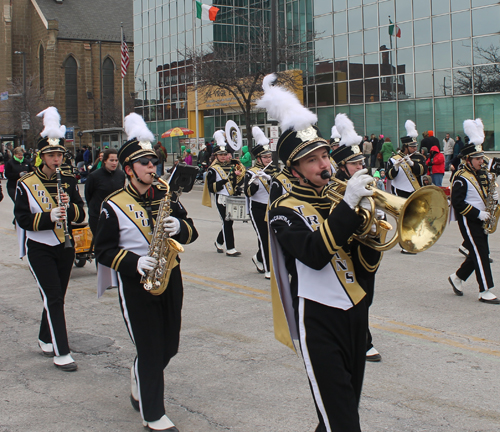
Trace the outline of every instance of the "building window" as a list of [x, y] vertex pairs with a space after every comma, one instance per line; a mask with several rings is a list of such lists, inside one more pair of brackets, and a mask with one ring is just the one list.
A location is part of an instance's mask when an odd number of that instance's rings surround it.
[[39, 75], [40, 89], [40, 93], [44, 94], [44, 50], [42, 45], [40, 45], [39, 50]]
[[65, 63], [65, 82], [66, 104], [66, 122], [71, 125], [76, 125], [78, 122], [78, 105], [77, 82], [77, 65], [76, 61], [73, 56], [69, 56]]
[[102, 69], [103, 101], [103, 109], [104, 121], [108, 123], [113, 121], [115, 111], [114, 90], [114, 64], [110, 58], [106, 58], [103, 63]]

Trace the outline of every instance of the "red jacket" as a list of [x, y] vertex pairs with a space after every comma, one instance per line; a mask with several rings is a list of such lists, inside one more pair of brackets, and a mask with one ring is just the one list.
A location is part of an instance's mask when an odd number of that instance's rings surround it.
[[429, 168], [429, 174], [435, 174], [440, 173], [444, 174], [445, 170], [445, 158], [443, 154], [442, 154], [437, 146], [430, 147], [431, 148], [429, 157], [426, 162], [426, 163]]

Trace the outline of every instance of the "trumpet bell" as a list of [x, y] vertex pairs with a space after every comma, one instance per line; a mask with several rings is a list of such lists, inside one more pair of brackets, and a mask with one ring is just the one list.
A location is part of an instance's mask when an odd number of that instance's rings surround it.
[[434, 245], [443, 233], [447, 224], [449, 210], [447, 198], [444, 192], [438, 186], [426, 186], [416, 191], [409, 197], [401, 210], [401, 220], [398, 224], [399, 244], [407, 251], [416, 253], [424, 251]]

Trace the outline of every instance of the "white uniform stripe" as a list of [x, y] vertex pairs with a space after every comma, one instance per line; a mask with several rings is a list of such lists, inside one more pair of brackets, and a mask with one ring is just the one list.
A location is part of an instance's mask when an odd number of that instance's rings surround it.
[[315, 377], [314, 372], [309, 355], [306, 340], [307, 337], [304, 323], [304, 317], [305, 299], [299, 296], [299, 339], [300, 337], [302, 355], [306, 369], [309, 378], [316, 403], [321, 414], [326, 427], [327, 432], [331, 432], [331, 428], [324, 404], [322, 400], [321, 395], [317, 381]]
[[134, 335], [132, 329], [131, 322], [128, 313], [128, 311], [123, 290], [123, 283], [119, 272], [117, 272], [118, 283], [118, 287], [120, 295], [120, 299], [123, 311], [124, 318], [130, 335], [133, 342], [135, 345], [135, 340]]
[[26, 252], [27, 260], [30, 270], [34, 277], [41, 293], [45, 310], [47, 315], [47, 319], [51, 335], [52, 342], [55, 356], [59, 356], [60, 355], [53, 327], [51, 320], [51, 317], [47, 302], [47, 298], [45, 293], [32, 267], [29, 259], [27, 242], [26, 245]]
[[488, 284], [484, 273], [483, 266], [479, 252], [475, 243], [474, 244], [474, 239], [470, 232], [469, 226], [467, 220], [466, 216], [462, 216], [464, 224], [465, 227], [470, 240], [475, 252], [475, 255], [477, 259], [479, 270], [480, 268], [480, 273], [483, 284], [485, 290], [488, 290]]
[[261, 238], [260, 235], [257, 224], [254, 218], [253, 213], [250, 206], [250, 210], [249, 212], [252, 223], [257, 235], [260, 249], [261, 251], [263, 263], [265, 271], [266, 272], [270, 271], [267, 267], [267, 265], [265, 257], [264, 246]]
[[137, 357], [134, 363], [134, 371], [137, 384], [138, 395], [139, 405], [141, 416], [143, 419], [144, 421], [143, 408], [140, 386], [140, 381], [138, 371], [138, 359]]

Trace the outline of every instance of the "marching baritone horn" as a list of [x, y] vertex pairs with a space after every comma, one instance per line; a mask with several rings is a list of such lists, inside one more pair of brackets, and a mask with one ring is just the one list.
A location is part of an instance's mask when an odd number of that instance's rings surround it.
[[[358, 206], [355, 210], [363, 221], [361, 226], [354, 235], [358, 241], [380, 252], [389, 250], [399, 243], [401, 247], [410, 252], [417, 253], [426, 250], [436, 243], [443, 233], [447, 223], [449, 210], [446, 194], [437, 186], [426, 186], [412, 193], [407, 199], [380, 190], [368, 185], [368, 188], [373, 190], [373, 196], [367, 197], [371, 206], [371, 211]], [[380, 243], [368, 235], [374, 223], [377, 227], [377, 233], [383, 230], [387, 230], [387, 222], [376, 220], [376, 208], [392, 216], [397, 222], [396, 232], [390, 240], [384, 243]], [[347, 183], [334, 178], [326, 191], [327, 196], [332, 200], [332, 210], [343, 199]]]

